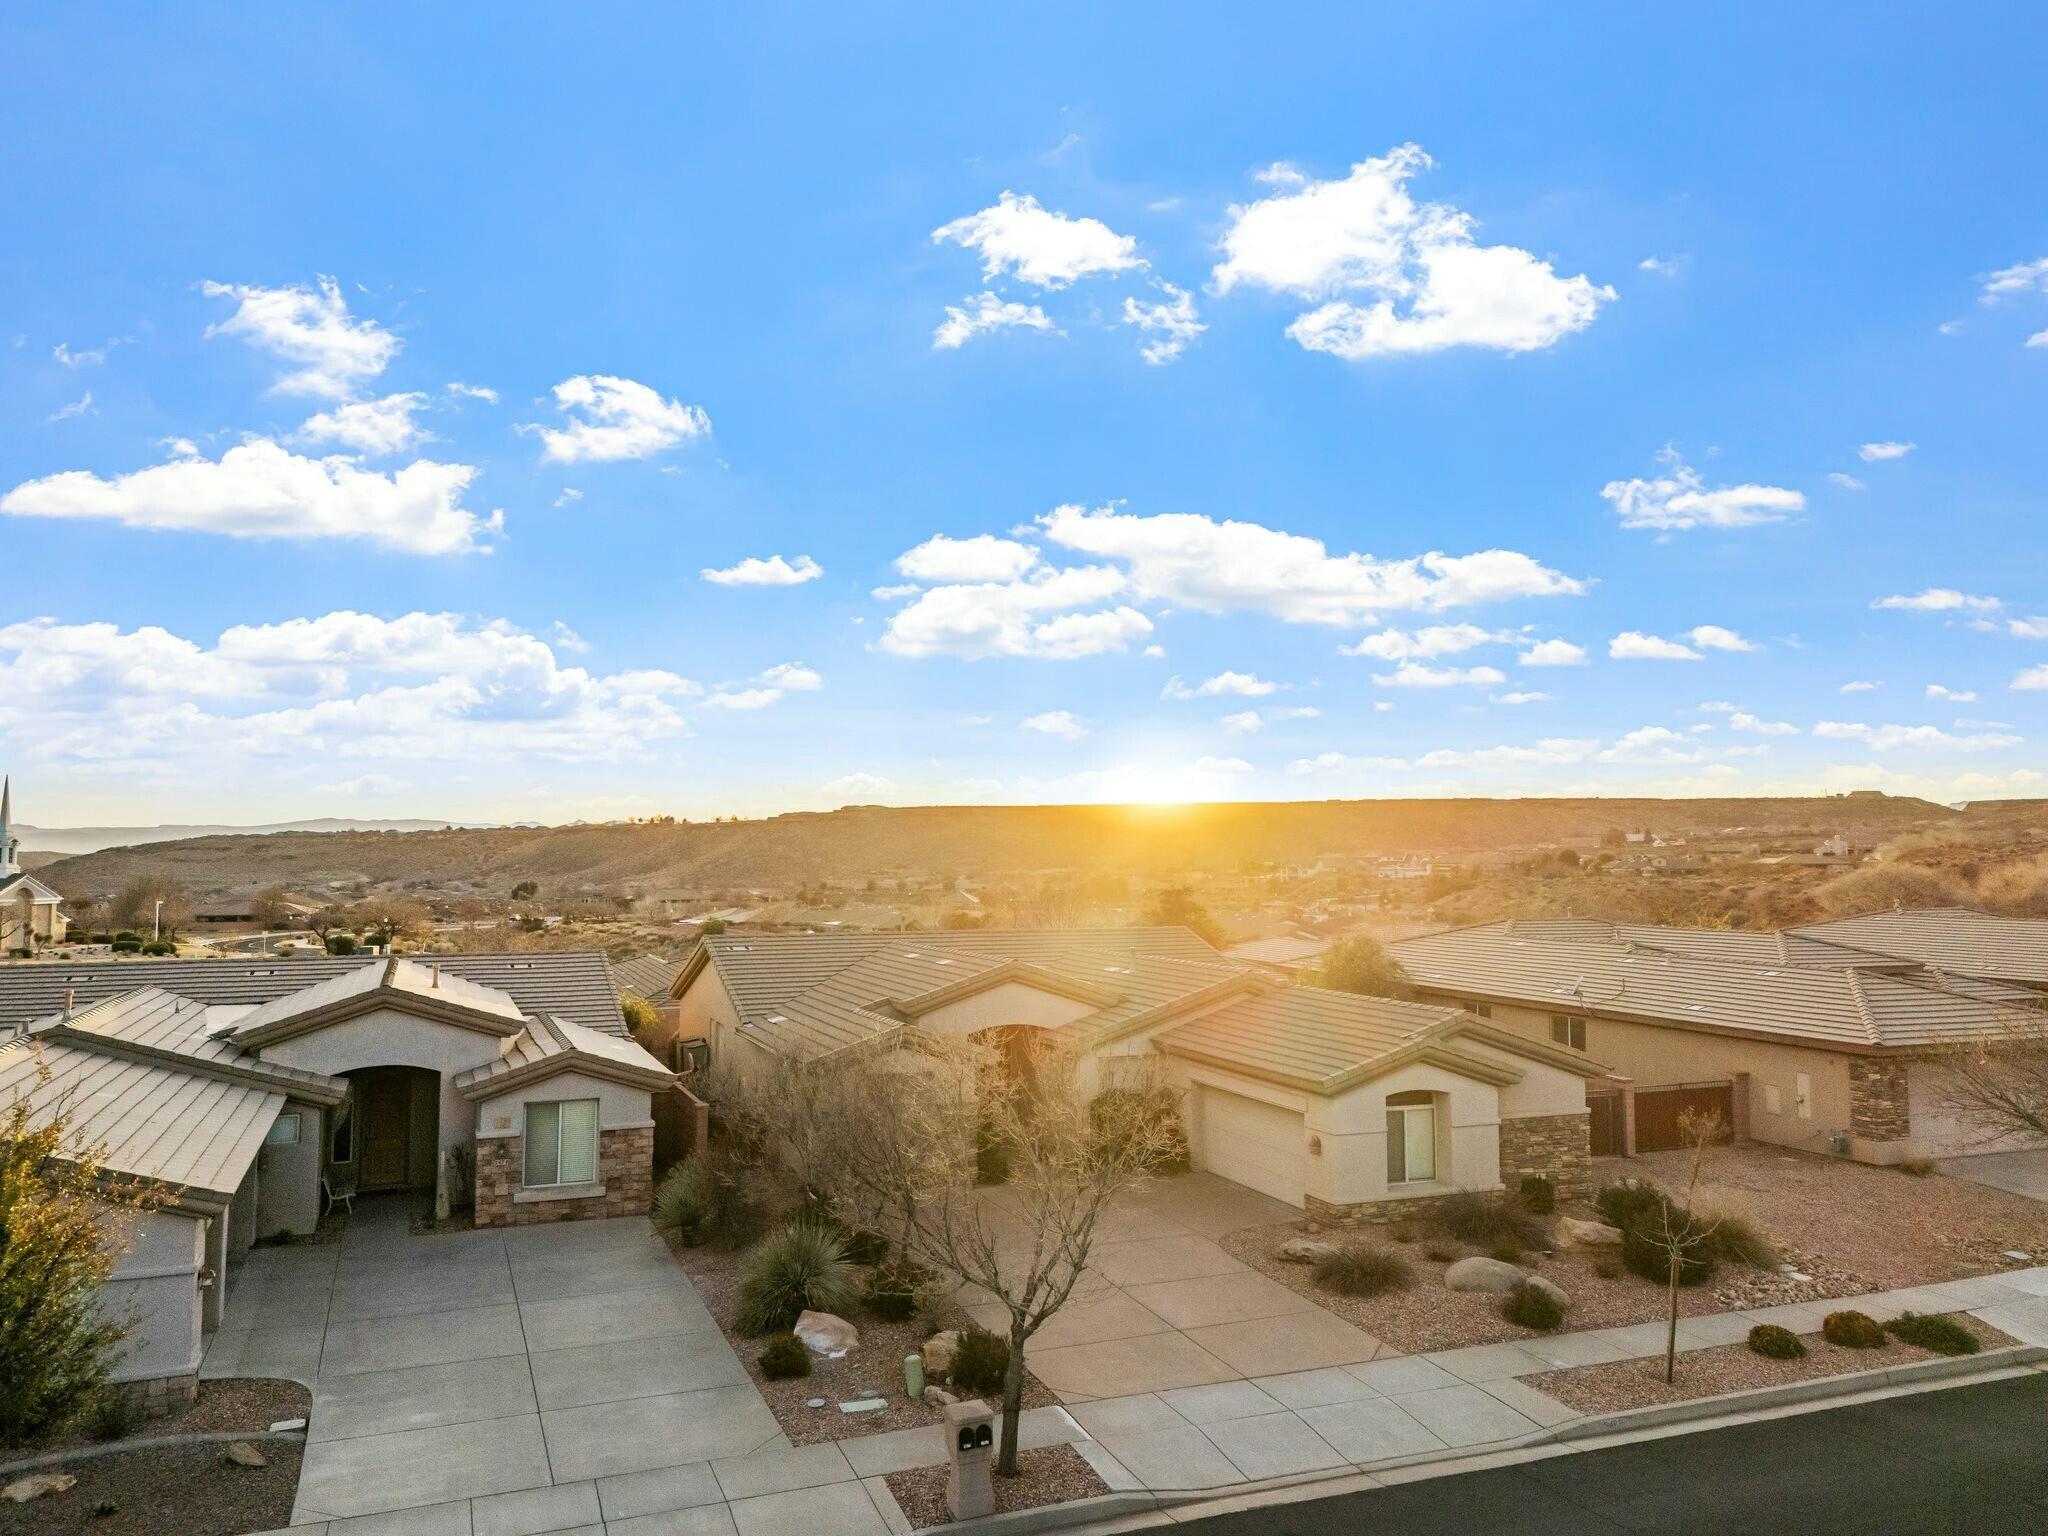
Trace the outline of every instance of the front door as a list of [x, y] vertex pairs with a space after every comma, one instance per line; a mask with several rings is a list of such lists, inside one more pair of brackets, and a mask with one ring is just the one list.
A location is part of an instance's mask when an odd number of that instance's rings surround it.
[[358, 1074], [355, 1079], [359, 1131], [362, 1138], [360, 1188], [365, 1191], [401, 1189], [409, 1185], [411, 1108], [411, 1075], [403, 1070], [378, 1069]]

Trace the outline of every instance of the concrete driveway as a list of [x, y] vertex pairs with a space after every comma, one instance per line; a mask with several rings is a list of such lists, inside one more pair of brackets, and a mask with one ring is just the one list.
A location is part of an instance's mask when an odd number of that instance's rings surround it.
[[1937, 1170], [1944, 1175], [2022, 1195], [2039, 1201], [2048, 1202], [2048, 1149], [2035, 1149], [1944, 1159], [1936, 1164]]
[[881, 1520], [843, 1460], [831, 1480], [788, 1463], [789, 1443], [685, 1276], [644, 1219], [412, 1237], [403, 1201], [364, 1202], [340, 1245], [252, 1251], [230, 1285], [226, 1327], [214, 1337], [201, 1371], [205, 1376], [286, 1375], [308, 1383], [315, 1392], [294, 1523], [355, 1532], [352, 1517], [377, 1516], [376, 1532], [555, 1530], [690, 1509], [692, 1531], [732, 1531], [748, 1498], [782, 1496], [784, 1478], [843, 1484], [833, 1516], [845, 1529], [882, 1531]]
[[[1300, 1219], [1295, 1208], [1210, 1174], [1196, 1173], [1153, 1182], [1118, 1203], [1099, 1228], [1093, 1263], [1068, 1305], [1035, 1337], [1028, 1354], [1031, 1371], [1065, 1402], [1078, 1403], [1362, 1363], [1393, 1352], [1371, 1336], [1228, 1255], [1217, 1240], [1237, 1230]], [[1000, 1333], [1008, 1328], [1006, 1308], [971, 1292], [962, 1298], [976, 1321]], [[1015, 1195], [998, 1188], [988, 1198], [998, 1222], [1014, 1207]]]

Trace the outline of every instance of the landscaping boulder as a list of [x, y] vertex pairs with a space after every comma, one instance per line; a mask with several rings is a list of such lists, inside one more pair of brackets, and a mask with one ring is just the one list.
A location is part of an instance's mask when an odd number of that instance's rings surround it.
[[26, 1503], [47, 1495], [65, 1492], [74, 1486], [77, 1480], [75, 1476], [63, 1473], [37, 1473], [11, 1481], [0, 1492], [0, 1497], [15, 1503]]
[[933, 1335], [923, 1346], [922, 1357], [927, 1380], [944, 1381], [949, 1378], [960, 1345], [960, 1333], [956, 1330], [946, 1330]]
[[228, 1445], [224, 1454], [224, 1460], [230, 1464], [246, 1468], [261, 1468], [267, 1465], [267, 1458], [252, 1444], [246, 1441], [235, 1441]]
[[923, 1401], [928, 1405], [942, 1408], [956, 1404], [960, 1400], [955, 1394], [937, 1385], [926, 1385], [923, 1394]]
[[1525, 1283], [1532, 1288], [1542, 1292], [1554, 1300], [1561, 1309], [1569, 1305], [1568, 1296], [1562, 1288], [1542, 1275], [1531, 1273], [1527, 1278]]
[[858, 1330], [844, 1319], [829, 1313], [805, 1311], [799, 1315], [792, 1331], [812, 1354], [825, 1358], [841, 1359], [860, 1344]]
[[1469, 1257], [1451, 1264], [1445, 1273], [1445, 1285], [1454, 1291], [1506, 1294], [1514, 1290], [1516, 1286], [1531, 1278], [1527, 1271], [1513, 1264], [1485, 1257]]
[[1623, 1232], [1618, 1228], [1601, 1222], [1563, 1217], [1558, 1222], [1558, 1234], [1561, 1246], [1578, 1247], [1620, 1247], [1623, 1241]]
[[1277, 1252], [1277, 1257], [1284, 1262], [1307, 1265], [1312, 1265], [1336, 1254], [1340, 1250], [1333, 1244], [1308, 1237], [1298, 1237], [1286, 1241]]

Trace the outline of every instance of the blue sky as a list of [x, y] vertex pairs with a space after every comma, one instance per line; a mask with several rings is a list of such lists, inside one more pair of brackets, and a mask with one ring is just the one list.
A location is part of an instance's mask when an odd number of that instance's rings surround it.
[[1677, 20], [1632, 9], [1040, 7], [1025, 18], [956, 8], [6, 7], [0, 199], [0, 750], [30, 821], [423, 814], [475, 819], [755, 813], [841, 804], [1508, 793], [1754, 793], [1886, 788], [1949, 800], [2048, 792], [2037, 744], [2048, 724], [2048, 225], [2037, 9], [1878, 8]]

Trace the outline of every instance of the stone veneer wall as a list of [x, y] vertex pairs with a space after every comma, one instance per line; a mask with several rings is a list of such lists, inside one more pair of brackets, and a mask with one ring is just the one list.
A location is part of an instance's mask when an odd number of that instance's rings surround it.
[[521, 1136], [482, 1138], [477, 1142], [475, 1220], [478, 1227], [540, 1224], [569, 1220], [646, 1214], [651, 1207], [654, 1131], [651, 1126], [601, 1131], [598, 1176], [604, 1197], [517, 1202], [514, 1197], [522, 1190], [523, 1140]]
[[1887, 1057], [1852, 1057], [1849, 1062], [1850, 1128], [1853, 1135], [1875, 1141], [1903, 1140], [1910, 1136], [1908, 1065], [1905, 1061]]
[[198, 1378], [195, 1373], [116, 1384], [113, 1390], [123, 1397], [137, 1417], [151, 1419], [164, 1417], [193, 1403], [197, 1398]]
[[1347, 1204], [1334, 1204], [1309, 1195], [1305, 1200], [1306, 1226], [1312, 1233], [1329, 1226], [1383, 1225], [1408, 1220], [1427, 1221], [1448, 1197], [1447, 1195], [1404, 1197]]
[[1518, 1190], [1522, 1177], [1534, 1175], [1550, 1178], [1560, 1199], [1589, 1197], [1592, 1192], [1589, 1111], [1561, 1115], [1520, 1117], [1502, 1121], [1499, 1128], [1499, 1161], [1503, 1186], [1511, 1192]]

